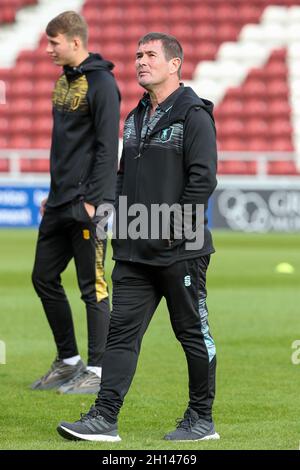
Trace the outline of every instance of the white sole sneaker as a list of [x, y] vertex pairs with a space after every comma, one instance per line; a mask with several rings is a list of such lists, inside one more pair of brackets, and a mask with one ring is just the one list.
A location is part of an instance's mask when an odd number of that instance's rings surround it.
[[58, 433], [63, 437], [70, 440], [81, 440], [99, 442], [120, 442], [121, 440], [120, 436], [118, 434], [117, 436], [103, 435], [99, 434], [99, 435], [92, 434], [90, 435], [77, 433], [63, 426], [59, 426], [57, 429]]
[[173, 439], [167, 440], [170, 442], [197, 442], [207, 440], [218, 440], [220, 439], [220, 435], [218, 433], [214, 433], [214, 434], [209, 435], [202, 438], [196, 439]]

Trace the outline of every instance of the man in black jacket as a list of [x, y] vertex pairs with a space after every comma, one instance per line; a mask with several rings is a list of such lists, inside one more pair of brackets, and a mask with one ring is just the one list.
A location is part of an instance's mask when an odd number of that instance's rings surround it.
[[[38, 238], [32, 280], [37, 293], [40, 297], [57, 346], [57, 357], [49, 371], [32, 385], [32, 389], [39, 390], [58, 388], [61, 393], [97, 393], [100, 383], [103, 353], [105, 348], [110, 318], [110, 312], [107, 287], [104, 276], [104, 265], [106, 241], [98, 238], [96, 232], [97, 219], [96, 208], [105, 201], [114, 201], [118, 151], [119, 113], [119, 94], [112, 72], [113, 64], [102, 59], [101, 55], [88, 53], [87, 46], [88, 32], [85, 20], [75, 12], [69, 11], [59, 15], [48, 24], [46, 31], [48, 39], [47, 52], [55, 64], [63, 67], [63, 73], [57, 81], [53, 95], [53, 125], [50, 161], [51, 175], [51, 186], [48, 198], [42, 202], [41, 210], [42, 218]], [[87, 313], [88, 339], [88, 360], [86, 368], [79, 355], [74, 332], [71, 310], [61, 283], [61, 274], [73, 257], [75, 262], [78, 282]]]
[[[151, 33], [140, 39], [136, 59], [137, 82], [148, 91], [128, 117], [124, 129], [124, 144], [117, 185], [117, 237], [113, 242], [115, 265], [113, 273], [113, 310], [107, 346], [103, 362], [103, 378], [100, 392], [95, 404], [86, 415], [74, 423], [62, 422], [57, 430], [64, 438], [101, 441], [118, 441], [117, 417], [134, 375], [143, 336], [155, 310], [162, 297], [166, 299], [174, 332], [183, 347], [187, 359], [189, 379], [189, 402], [186, 410], [176, 429], [165, 436], [165, 440], [184, 441], [218, 439], [212, 418], [212, 408], [215, 392], [216, 355], [214, 342], [209, 330], [206, 300], [206, 272], [214, 249], [205, 216], [199, 221], [199, 212], [204, 213], [210, 197], [216, 186], [216, 166], [217, 160], [215, 128], [212, 113], [212, 103], [197, 96], [191, 88], [187, 88], [180, 84], [180, 72], [183, 55], [181, 46], [174, 37], [159, 33]], [[164, 236], [161, 229], [159, 237], [136, 237], [131, 228], [138, 225], [131, 216], [138, 203], [138, 210], [153, 214], [152, 210], [155, 205], [176, 206], [173, 216], [169, 221], [169, 233]], [[129, 207], [127, 223], [129, 237], [121, 237], [124, 197]], [[183, 213], [188, 209], [190, 222], [183, 236], [178, 236], [182, 224], [178, 215]], [[202, 243], [189, 243], [192, 234], [198, 231], [202, 232]], [[143, 217], [144, 224], [156, 222]]]

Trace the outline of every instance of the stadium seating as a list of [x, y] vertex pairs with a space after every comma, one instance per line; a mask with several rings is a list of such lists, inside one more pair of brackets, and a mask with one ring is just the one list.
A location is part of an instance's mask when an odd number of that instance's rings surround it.
[[[229, 57], [232, 52], [230, 44], [238, 39], [244, 25], [258, 23], [265, 8], [270, 5], [294, 6], [300, 4], [300, 0], [254, 0], [250, 2], [243, 0], [188, 0], [184, 1], [172, 0], [86, 0], [82, 11], [90, 26], [90, 49], [115, 62], [115, 72], [122, 94], [122, 122], [143, 92], [135, 81], [134, 61], [137, 40], [148, 31], [161, 30], [177, 36], [183, 45], [185, 53], [183, 80], [191, 80], [198, 64], [205, 60], [214, 60], [222, 44], [222, 53]], [[282, 47], [274, 50], [266, 64], [259, 68], [253, 68], [240, 85], [228, 89], [222, 100], [215, 108], [219, 150], [224, 151], [293, 151], [293, 145], [286, 50]], [[15, 67], [11, 70], [0, 69], [0, 78], [7, 83], [7, 106], [0, 108], [0, 148], [48, 148], [51, 134], [51, 94], [54, 81], [61, 72], [48, 59], [45, 53], [46, 38], [42, 37], [36, 51], [25, 50], [20, 53]], [[34, 0], [0, 0], [0, 21], [14, 21], [16, 9], [38, 2]], [[257, 168], [255, 162], [226, 161], [219, 166], [219, 173], [254, 174]], [[21, 166], [23, 171], [29, 171], [33, 168], [45, 168], [45, 163], [34, 162], [32, 168], [25, 159]], [[238, 63], [233, 67], [223, 67], [223, 74], [240, 74]], [[274, 175], [288, 167], [277, 162]], [[3, 20], [1, 15], [8, 9], [12, 12]], [[256, 51], [248, 48], [246, 52], [249, 56]], [[251, 27], [246, 33], [251, 36]], [[225, 46], [225, 41], [232, 41]], [[204, 88], [202, 95], [207, 95]]]
[[0, 0], [0, 24], [3, 23], [11, 23], [15, 21], [16, 11], [22, 7], [24, 7], [38, 3], [37, 2], [37, 0]]
[[21, 167], [20, 169], [22, 173], [42, 173], [49, 172], [49, 161], [44, 159], [27, 159], [23, 158], [25, 159], [21, 159]]
[[[251, 71], [241, 87], [234, 89], [229, 89], [222, 102], [216, 109], [217, 124], [220, 150], [283, 151], [293, 151], [292, 135], [293, 131], [290, 121], [290, 106], [288, 100], [289, 91], [287, 83], [287, 70], [285, 52], [284, 49], [274, 51], [266, 65], [261, 69]], [[232, 137], [240, 139], [233, 144]]]

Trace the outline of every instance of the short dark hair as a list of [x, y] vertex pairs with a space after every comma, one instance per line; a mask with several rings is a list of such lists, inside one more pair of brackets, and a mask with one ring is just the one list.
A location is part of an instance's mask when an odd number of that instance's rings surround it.
[[49, 22], [46, 28], [46, 34], [51, 37], [55, 37], [59, 34], [65, 34], [70, 40], [76, 36], [80, 36], [84, 46], [87, 47], [88, 39], [88, 28], [87, 24], [85, 20], [82, 16], [77, 13], [73, 11], [65, 11], [54, 18]]
[[181, 78], [181, 68], [183, 61], [184, 56], [182, 47], [178, 40], [173, 36], [164, 33], [156, 32], [151, 32], [141, 37], [138, 43], [138, 47], [143, 44], [146, 44], [152, 41], [161, 41], [165, 56], [166, 60], [170, 60], [173, 58], [181, 58], [181, 64], [178, 70], [178, 77]]

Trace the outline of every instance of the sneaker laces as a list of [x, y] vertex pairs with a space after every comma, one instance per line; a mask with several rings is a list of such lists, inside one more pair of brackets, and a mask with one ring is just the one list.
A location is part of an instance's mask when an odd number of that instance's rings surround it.
[[93, 405], [87, 413], [81, 413], [80, 416], [80, 420], [78, 420], [82, 422], [90, 420], [91, 418], [95, 418], [100, 415], [99, 409], [98, 411], [94, 405]]
[[197, 420], [191, 414], [189, 408], [185, 413], [183, 418], [177, 418], [176, 421], [176, 428], [179, 429], [183, 429], [190, 432], [193, 425]]

